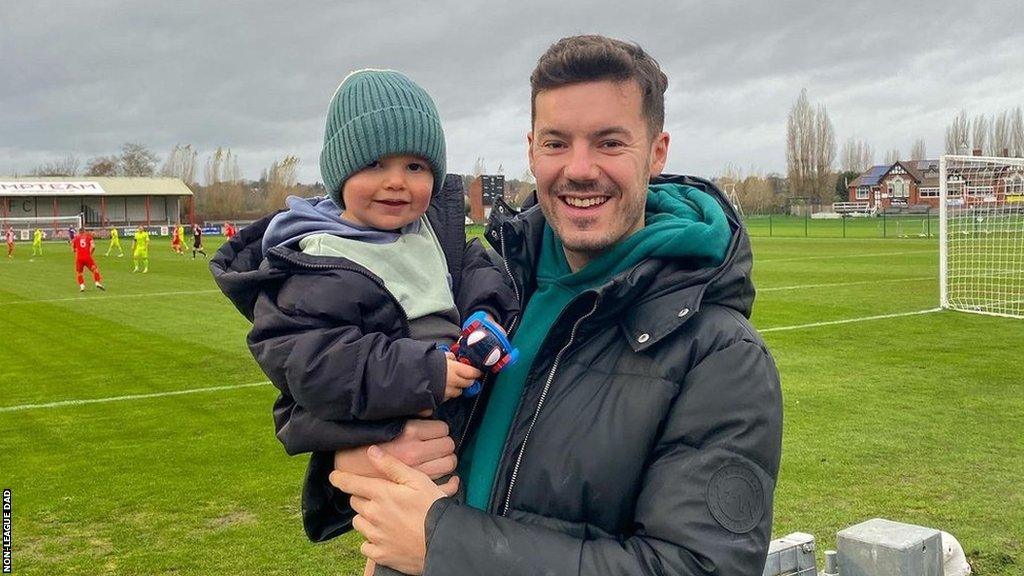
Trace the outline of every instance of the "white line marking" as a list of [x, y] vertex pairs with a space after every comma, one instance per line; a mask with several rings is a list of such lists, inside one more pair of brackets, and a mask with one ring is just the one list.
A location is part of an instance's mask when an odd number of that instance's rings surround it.
[[942, 311], [941, 307], [932, 309], [922, 310], [911, 312], [881, 315], [840, 320], [814, 323], [799, 325], [778, 327], [759, 329], [758, 332], [763, 333], [797, 330], [801, 329], [861, 322], [928, 314]]
[[37, 300], [22, 300], [6, 302], [0, 302], [0, 306], [5, 305], [28, 304], [61, 302], [76, 301], [92, 301], [133, 298], [140, 298], [158, 296], [197, 295], [197, 294], [218, 293], [222, 291], [216, 289], [154, 293], [123, 294], [125, 295], [118, 294], [99, 296], [83, 296], [64, 298], [45, 299]]
[[269, 381], [253, 383], [183, 390], [146, 394], [130, 395], [102, 398], [70, 400], [39, 404], [29, 404], [0, 407], [0, 413], [38, 409], [55, 408], [122, 401], [174, 396], [188, 394], [248, 388], [268, 385]]
[[759, 260], [755, 258], [755, 265], [760, 264], [778, 262], [786, 262], [810, 260], [854, 258], [892, 256], [916, 254], [938, 254], [938, 249], [932, 250], [904, 251], [900, 252], [876, 253], [850, 254], [837, 256], [837, 255], [812, 256], [775, 259]]
[[871, 285], [882, 283], [904, 282], [933, 281], [937, 280], [937, 277], [931, 276], [927, 277], [901, 278], [895, 279], [851, 282], [841, 283], [827, 283], [787, 286], [758, 289], [757, 293], [768, 292], [803, 289], [846, 286]]

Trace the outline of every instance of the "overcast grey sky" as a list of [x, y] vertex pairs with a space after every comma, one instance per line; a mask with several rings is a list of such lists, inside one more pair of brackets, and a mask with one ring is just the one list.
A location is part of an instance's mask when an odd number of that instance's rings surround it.
[[0, 5], [0, 174], [22, 172], [73, 153], [84, 163], [93, 156], [117, 153], [123, 141], [141, 141], [164, 159], [175, 144], [193, 144], [203, 160], [218, 145], [237, 153], [243, 177], [254, 178], [276, 158], [298, 155], [300, 182], [319, 181], [318, 157], [327, 102], [345, 73], [363, 67], [390, 67], [407, 73], [434, 96], [445, 124], [451, 172], [469, 173], [480, 156], [492, 172], [502, 163], [506, 176], [517, 177], [525, 171], [525, 134], [529, 128], [529, 75], [540, 54], [559, 37], [581, 33], [600, 33], [638, 42], [659, 61], [670, 79], [665, 124], [673, 139], [667, 171], [712, 176], [731, 163], [745, 170], [785, 171], [785, 122], [790, 106], [805, 86], [812, 102], [826, 104], [840, 143], [851, 135], [868, 140], [880, 161], [888, 149], [899, 148], [906, 156], [915, 138], [925, 138], [930, 157], [942, 152], [944, 127], [962, 107], [971, 115], [997, 113], [1024, 103], [1024, 18], [1020, 0], [967, 2], [681, 1], [642, 2], [563, 0], [504, 2], [347, 2], [123, 1], [57, 2], [34, 0], [1, 0]]

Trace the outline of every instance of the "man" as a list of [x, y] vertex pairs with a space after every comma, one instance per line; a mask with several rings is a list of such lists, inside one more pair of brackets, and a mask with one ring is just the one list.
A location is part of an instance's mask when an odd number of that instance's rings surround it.
[[110, 237], [110, 242], [107, 250], [104, 256], [109, 256], [112, 250], [116, 248], [118, 252], [118, 258], [123, 257], [123, 250], [122, 250], [119, 238], [119, 232], [117, 227], [111, 227], [109, 231]]
[[133, 263], [133, 273], [139, 271], [140, 264], [143, 266], [142, 273], [148, 273], [148, 250], [150, 239], [148, 231], [147, 232], [141, 224], [138, 225], [133, 237], [132, 245]]
[[202, 254], [204, 258], [208, 258], [203, 246], [202, 235], [203, 237], [202, 228], [197, 224], [193, 224], [193, 241], [192, 258], [195, 259], [197, 252]]
[[93, 257], [93, 253], [95, 249], [94, 239], [91, 233], [83, 227], [74, 238], [73, 243], [73, 247], [75, 254], [75, 264], [76, 280], [79, 286], [80, 292], [85, 292], [85, 287], [83, 269], [88, 268], [92, 273], [95, 287], [102, 291], [106, 289], [101, 282], [101, 276]]
[[32, 244], [33, 252], [33, 256], [42, 256], [42, 247], [43, 231], [38, 228], [33, 231], [33, 240]]
[[[530, 167], [537, 180], [536, 205], [516, 214], [498, 205], [486, 235], [505, 260], [511, 281], [525, 304], [522, 318], [508, 327], [521, 360], [486, 386], [467, 426], [451, 420], [453, 443], [439, 446], [439, 423], [412, 422], [396, 439], [382, 446], [313, 455], [304, 493], [304, 520], [310, 537], [323, 540], [354, 527], [366, 538], [361, 553], [381, 565], [409, 573], [456, 575], [761, 574], [771, 533], [772, 501], [781, 448], [781, 394], [775, 363], [748, 320], [754, 296], [749, 241], [728, 201], [708, 181], [687, 177], [657, 177], [666, 163], [670, 136], [663, 131], [666, 78], [654, 60], [637, 46], [594, 35], [560, 40], [542, 56], [532, 76], [532, 127], [528, 135]], [[460, 458], [458, 479], [437, 487], [430, 479], [448, 471], [453, 444]], [[326, 474], [341, 493], [326, 488]]]
[[13, 230], [11, 226], [8, 226], [5, 232], [5, 239], [7, 250], [7, 258], [13, 258], [15, 247], [15, 240]]

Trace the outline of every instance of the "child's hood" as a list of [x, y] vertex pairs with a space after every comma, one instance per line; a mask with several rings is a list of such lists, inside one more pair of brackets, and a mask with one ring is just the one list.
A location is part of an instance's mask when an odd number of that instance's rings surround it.
[[279, 213], [271, 220], [262, 241], [262, 249], [265, 254], [273, 246], [288, 246], [293, 247], [303, 238], [312, 234], [325, 233], [372, 243], [386, 243], [395, 241], [399, 234], [391, 231], [383, 231], [355, 225], [342, 219], [340, 215], [342, 210], [333, 200], [327, 197], [302, 198], [295, 196], [291, 196], [286, 199], [287, 210]]

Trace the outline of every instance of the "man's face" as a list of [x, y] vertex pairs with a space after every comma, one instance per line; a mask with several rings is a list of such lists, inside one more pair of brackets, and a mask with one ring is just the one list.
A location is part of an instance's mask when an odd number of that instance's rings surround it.
[[562, 242], [570, 265], [575, 271], [616, 243], [643, 227], [647, 185], [650, 177], [660, 173], [666, 161], [669, 137], [664, 131], [651, 139], [642, 111], [642, 95], [636, 81], [619, 82], [601, 81], [583, 83], [542, 91], [536, 95], [534, 126], [528, 136], [530, 165], [537, 182], [538, 201], [547, 220]]

